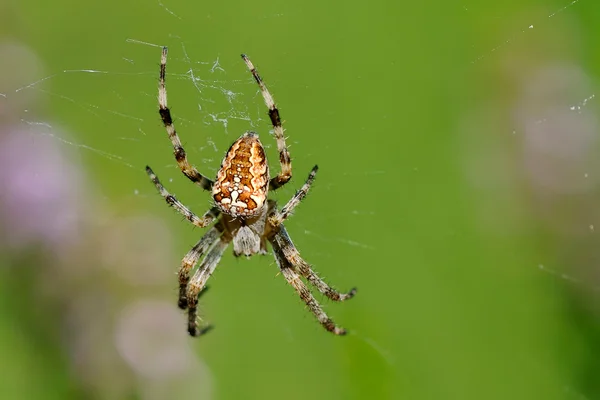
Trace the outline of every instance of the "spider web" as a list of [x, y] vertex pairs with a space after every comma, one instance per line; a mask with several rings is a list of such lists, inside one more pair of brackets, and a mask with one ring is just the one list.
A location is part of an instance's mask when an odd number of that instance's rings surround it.
[[[157, 54], [162, 44], [138, 38], [127, 37], [122, 40], [127, 44], [125, 54], [121, 56], [122, 67], [118, 69], [89, 68], [67, 65], [62, 69], [32, 80], [0, 94], [1, 98], [9, 101], [33, 95], [57, 106], [62, 112], [51, 117], [37, 114], [34, 107], [23, 105], [16, 111], [22, 124], [35, 134], [49, 138], [83, 153], [88, 153], [118, 167], [140, 171], [154, 159], [146, 152], [148, 148], [160, 144], [165, 145], [164, 134], [156, 112]], [[263, 103], [253, 81], [243, 69], [239, 61], [223, 64], [219, 54], [207, 55], [190, 54], [184, 39], [170, 36], [171, 45], [167, 76], [169, 93], [169, 104], [173, 111], [177, 129], [194, 163], [212, 176], [216, 171], [224, 150], [244, 130], [264, 130], [268, 126]], [[471, 60], [471, 64], [478, 64], [509, 46], [515, 46], [537, 27], [552, 26], [552, 21], [558, 19], [568, 10], [584, 0], [573, 0], [547, 13], [546, 18], [531, 20], [517, 28], [498, 44]], [[582, 114], [588, 105], [596, 101], [595, 91], [591, 85], [587, 93], [583, 92], [569, 104], [570, 111]], [[305, 233], [323, 241], [333, 241], [364, 249], [373, 249], [372, 245], [355, 241], [350, 238], [323, 238], [307, 227]], [[181, 10], [176, 10], [167, 2], [159, 0], [155, 3], [167, 16], [182, 21], [186, 20]], [[102, 138], [92, 137], [85, 134], [71, 135], [68, 130], [83, 132], [91, 125], [102, 125], [106, 130]], [[87, 89], [83, 91], [65, 89], [74, 87], [100, 87], [109, 94], [102, 102]], [[87, 119], [77, 124], [69, 122], [69, 115], [82, 111]], [[351, 215], [369, 217], [374, 215], [373, 211], [365, 208], [351, 211]], [[384, 174], [388, 171], [368, 170], [360, 173], [366, 178]], [[289, 145], [297, 144], [303, 138], [292, 135]], [[135, 81], [136, 87], [123, 89], [125, 82]], [[294, 159], [305, 159], [308, 155], [293, 153]], [[274, 147], [270, 140], [263, 140], [266, 148]], [[276, 84], [267, 80], [270, 87], [276, 93]], [[264, 18], [278, 18], [281, 14], [275, 13]], [[140, 189], [135, 187], [130, 192], [139, 195]], [[468, 6], [464, 6], [464, 12], [469, 12]], [[544, 124], [545, 120], [538, 120], [538, 124]], [[108, 54], [112, 58], [120, 56]]]
[[[141, 170], [150, 160], [146, 157], [136, 157], [133, 153], [142, 154], [149, 141], [155, 142], [156, 135], [164, 135], [156, 112], [157, 61], [146, 62], [141, 60], [154, 60], [162, 45], [137, 38], [123, 38], [123, 42], [132, 46], [122, 58], [122, 69], [82, 68], [68, 66], [0, 93], [8, 105], [12, 101], [18, 105], [19, 122], [39, 135], [48, 137], [62, 144], [83, 152], [88, 152], [120, 167]], [[200, 158], [194, 158], [195, 163], [215, 173], [226, 146], [244, 130], [268, 126], [262, 101], [252, 79], [242, 73], [240, 63], [223, 65], [218, 54], [210, 56], [189, 55], [184, 39], [177, 38], [178, 42], [171, 50], [167, 74], [169, 93], [169, 103], [174, 113], [178, 130], [184, 142], [191, 143], [192, 153], [204, 152]], [[546, 19], [530, 21], [498, 44], [471, 60], [472, 64], [480, 63], [493, 54], [524, 39], [537, 26], [546, 26], [583, 0], [573, 0], [548, 13]], [[83, 135], [69, 135], [67, 127], [71, 126], [68, 115], [82, 110], [87, 119], [72, 130], [85, 131], [85, 126], [99, 124], [107, 129], [102, 141]], [[19, 104], [19, 100], [32, 92], [48, 103], [59, 104], [64, 113], [50, 117], [35, 113], [36, 104]], [[570, 110], [580, 114], [585, 112], [585, 108], [596, 101], [595, 89], [591, 86], [587, 93], [583, 93], [569, 105]], [[67, 86], [93, 87], [106, 84], [102, 89], [109, 93], [105, 102], [92, 102], [89, 90], [72, 92]], [[158, 0], [157, 4], [165, 14], [178, 20], [185, 20], [181, 12], [173, 10], [166, 2]], [[136, 81], [138, 90], [122, 88], [124, 81]], [[374, 215], [370, 210], [352, 210], [353, 215]], [[385, 175], [386, 171], [364, 171], [364, 176]], [[140, 112], [141, 106], [132, 111], [131, 103], [142, 105], [151, 112]], [[184, 93], [174, 94], [171, 85], [185, 88]], [[339, 239], [349, 245], [370, 247], [350, 240]], [[123, 147], [123, 141], [131, 147], [121, 151], [114, 150]], [[234, 75], [228, 73], [234, 64], [237, 69]], [[293, 136], [290, 143], [296, 143], [302, 139]], [[304, 154], [294, 154], [295, 159], [306, 158]], [[273, 14], [264, 18], [276, 18], [281, 14]], [[265, 147], [270, 148], [272, 144], [265, 140]], [[269, 82], [270, 87], [276, 91], [276, 86]], [[543, 124], [543, 119], [536, 122]]]
[[[180, 177], [157, 111], [157, 83], [160, 49], [162, 45], [135, 38], [123, 38], [128, 51], [120, 58], [120, 69], [84, 68], [66, 68], [27, 82], [0, 96], [9, 101], [23, 97], [35, 97], [37, 102], [51, 104], [55, 114], [50, 117], [43, 117], [33, 109], [25, 108], [18, 110], [19, 122], [31, 133], [54, 141], [73, 150], [83, 158], [112, 171], [127, 170], [133, 174], [143, 170], [146, 164], [154, 165], [157, 153], [164, 164], [157, 164], [163, 172], [158, 175], [177, 188], [188, 183], [174, 177]], [[245, 130], [263, 131], [269, 130], [269, 137], [262, 140], [271, 161], [278, 159], [270, 125], [262, 98], [255, 82], [238, 59], [229, 57], [226, 66], [218, 54], [202, 59], [190, 53], [185, 42], [177, 37], [171, 39], [167, 69], [167, 90], [176, 128], [191, 161], [210, 177], [215, 175], [225, 150]], [[302, 225], [304, 234], [328, 243], [334, 242], [371, 251], [374, 246], [345, 237], [327, 238]], [[127, 193], [142, 197], [155, 196], [152, 186], [140, 187], [136, 184], [122, 190]], [[286, 139], [295, 160], [309, 159], [312, 154], [299, 154], [292, 148], [303, 139], [296, 134]], [[368, 218], [374, 214], [370, 209], [351, 210], [352, 216]], [[274, 195], [287, 200], [295, 190], [288, 186]], [[366, 178], [384, 174], [384, 171], [366, 171], [359, 173]], [[159, 6], [173, 18], [181, 18], [160, 1]], [[98, 125], [103, 128], [102, 136], [83, 133], [93, 131]], [[266, 80], [270, 88], [277, 95], [277, 83]], [[207, 202], [192, 203], [192, 208], [204, 207]], [[315, 218], [308, 217], [307, 227], [315, 223]], [[77, 123], [70, 120], [70, 115], [79, 115]], [[275, 171], [279, 169], [279, 165], [271, 163]], [[97, 96], [98, 91], [103, 91], [106, 96]], [[325, 191], [332, 185], [323, 184]], [[146, 179], [137, 179], [145, 184]], [[165, 175], [164, 166], [169, 168]]]
[[[84, 110], [91, 123], [99, 123], [107, 126], [107, 130], [111, 132], [107, 140], [127, 141], [135, 143], [134, 147], [144, 147], [149, 128], [157, 125], [156, 120], [150, 121], [147, 116], [128, 112], [131, 107], [117, 107], [117, 105], [136, 104], [142, 103], [147, 104], [156, 102], [157, 71], [150, 70], [153, 65], [143, 66], [133, 58], [122, 57], [123, 64], [129, 64], [131, 68], [124, 67], [122, 71], [93, 69], [65, 69], [39, 79], [18, 88], [12, 93], [0, 93], [1, 97], [8, 98], [26, 91], [34, 91], [47, 97], [49, 101], [63, 103], [68, 107], [73, 107]], [[243, 121], [252, 128], [263, 120], [258, 109], [251, 110], [248, 105], [253, 102], [245, 100], [239, 86], [248, 86], [252, 83], [250, 79], [240, 80], [228, 79], [226, 70], [222, 67], [218, 55], [213, 60], [203, 61], [192, 60], [187, 52], [185, 44], [181, 43], [179, 51], [180, 58], [169, 60], [169, 69], [176, 64], [180, 72], [169, 71], [167, 75], [168, 85], [175, 85], [177, 81], [184, 81], [195, 93], [191, 98], [197, 109], [197, 115], [177, 115], [178, 128], [186, 135], [196, 139], [195, 130], [209, 131], [230, 137], [229, 127], [232, 120]], [[78, 142], [65, 138], [57, 133], [53, 124], [25, 117], [20, 120], [26, 125], [39, 127], [42, 135], [48, 135], [67, 145], [92, 152], [101, 157], [126, 167], [139, 169], [144, 166], [132, 164], [132, 154], [123, 153], [117, 154], [110, 151], [111, 145], [94, 146], [82, 140]], [[109, 81], [108, 89], [112, 95], [109, 99], [113, 106], [89, 102], [85, 99], [53, 88], [60, 87], [64, 81], [71, 86], [73, 81], [93, 83], [98, 76], [107, 77], [103, 82]], [[124, 81], [133, 79], [142, 83], [150, 83], [150, 86], [138, 92], [126, 92], [119, 87]], [[125, 39], [126, 43], [156, 48], [155, 53], [160, 51], [160, 45], [133, 39]], [[204, 146], [221, 154], [212, 138], [204, 138]], [[173, 96], [170, 103], [175, 103], [175, 108], [180, 108], [179, 103], [185, 103]], [[51, 90], [46, 87], [54, 81], [59, 81]], [[200, 160], [201, 164], [210, 160]]]
[[[88, 68], [73, 60], [65, 63], [64, 68], [34, 77], [10, 90], [0, 93], [0, 100], [16, 105], [17, 123], [33, 135], [49, 139], [76, 152], [91, 163], [114, 174], [131, 174], [137, 178], [108, 196], [128, 194], [138, 199], [157, 195], [142, 172], [146, 164], [157, 165], [157, 174], [176, 188], [182, 188], [189, 183], [173, 177], [181, 176], [172, 157], [169, 144], [157, 113], [157, 79], [161, 43], [156, 43], [142, 37], [123, 37], [124, 54], [106, 54], [112, 60], [120, 58], [121, 68], [105, 68], [99, 64]], [[170, 37], [170, 50], [167, 71], [167, 89], [176, 127], [192, 161], [203, 172], [210, 176], [215, 174], [225, 150], [245, 130], [265, 131], [269, 125], [264, 105], [256, 85], [239, 60], [213, 53], [197, 54], [198, 46], [190, 46], [185, 39]], [[577, 89], [563, 95], [560, 102], [551, 104], [547, 107], [560, 110], [560, 115], [581, 127], [580, 146], [570, 154], [560, 154], [571, 160], [581, 156], [583, 148], [593, 145], [595, 138], [585, 133], [599, 127], [589, 108], [597, 107], [597, 89], [585, 71], [565, 70], [539, 78], [537, 89], [551, 83], [567, 82]], [[531, 19], [512, 29], [495, 45], [467, 62], [478, 66], [503, 51], [515, 50], [537, 29], [551, 27], [559, 21], [564, 22], [568, 10], [588, 0], [574, 0], [548, 12], [543, 18]], [[293, 222], [310, 239], [328, 244], [337, 243], [355, 251], [373, 252], [378, 249], [375, 242], [362, 242], [349, 237], [322, 235], [317, 229], [323, 217], [304, 213], [301, 220]], [[542, 146], [535, 138], [535, 126], [548, 127], [557, 120], [542, 116], [532, 121], [516, 117], [513, 129], [505, 133], [530, 143], [528, 158], [533, 159]], [[568, 188], [558, 185], [547, 175], [533, 169], [530, 176], [533, 184], [556, 191], [576, 190], [597, 185], [600, 175], [587, 167], [582, 170], [582, 186]], [[395, 367], [396, 361], [390, 351], [375, 340], [359, 332], [352, 332], [353, 336], [361, 340], [391, 368]], [[579, 285], [586, 285], [585, 279], [565, 272], [540, 260], [538, 268], [551, 276]], [[366, 206], [342, 211], [344, 218], [372, 219], [378, 216], [378, 212]], [[157, 0], [166, 17], [186, 22], [185, 10], [175, 9], [168, 2]], [[364, 179], [385, 179], [391, 172], [374, 168], [355, 174]], [[303, 138], [290, 133], [291, 152], [295, 160], [308, 160], [311, 155], [295, 153], [292, 146]], [[487, 177], [474, 173], [469, 176], [472, 186], [486, 188]], [[273, 140], [262, 140], [270, 153], [271, 167], [276, 169]], [[40, 103], [52, 103], [54, 115], [35, 111]], [[103, 136], [91, 136], [84, 133], [91, 126], [103, 127]], [[471, 166], [480, 164], [470, 155], [466, 155], [469, 171], [490, 170]], [[277, 83], [267, 78], [266, 83], [277, 99]], [[205, 203], [186, 202], [196, 210], [201, 210]], [[530, 107], [540, 99], [534, 98], [524, 102], [523, 108]], [[289, 197], [294, 188], [287, 188], [282, 191], [281, 198]], [[318, 183], [320, 190], [328, 191], [332, 183]], [[289, 341], [299, 340], [291, 330], [286, 332]], [[482, 124], [477, 122], [472, 130], [467, 126], [465, 131], [479, 130]], [[324, 259], [335, 257], [328, 253], [316, 254]], [[70, 115], [79, 115], [76, 121], [71, 120]], [[419, 166], [414, 166], [414, 173], [419, 174]], [[283, 324], [285, 319], [274, 313]], [[101, 90], [106, 96], [95, 96]], [[277, 13], [264, 18], [277, 18]], [[594, 232], [593, 223], [588, 230]]]
[[[63, 69], [38, 77], [0, 94], [0, 99], [18, 104], [19, 123], [31, 133], [50, 139], [79, 152], [100, 158], [99, 164], [115, 165], [116, 169], [129, 169], [141, 172], [146, 164], [154, 161], [147, 151], [148, 147], [162, 146], [162, 152], [169, 154], [167, 140], [156, 111], [158, 60], [161, 44], [126, 36], [123, 40], [128, 49], [121, 57], [122, 67], [117, 69], [83, 68], [75, 61], [65, 65]], [[223, 64], [219, 54], [190, 54], [184, 39], [170, 36], [171, 45], [167, 74], [170, 106], [173, 112], [177, 129], [193, 162], [210, 176], [216, 172], [225, 148], [243, 131], [265, 129], [268, 125], [262, 100], [252, 78], [244, 71], [240, 62]], [[551, 27], [553, 22], [584, 0], [573, 0], [548, 12], [545, 18], [528, 20], [498, 43], [470, 61], [473, 65], [482, 63], [495, 54], [526, 39], [531, 32], [539, 27]], [[594, 85], [589, 85], [571, 98], [562, 111], [578, 115], [578, 121], [583, 121], [589, 116], [585, 109], [597, 101]], [[306, 223], [298, 223], [304, 234], [327, 243], [335, 242], [367, 251], [375, 250], [374, 245], [357, 241], [346, 237], [324, 237], [309, 227], [315, 222], [314, 216], [304, 215]], [[185, 22], [184, 12], [174, 9], [166, 2], [158, 0], [156, 5], [161, 8], [166, 16]], [[41, 101], [52, 104], [61, 111], [51, 117], [36, 112], [35, 107]], [[69, 131], [84, 132], [91, 125], [102, 125], [106, 134], [101, 138], [88, 136], [84, 134], [74, 135]], [[353, 210], [346, 217], [373, 218], [376, 212], [366, 208]], [[142, 189], [136, 186], [128, 188], [131, 194], [153, 194], [151, 187]], [[386, 175], [387, 171], [373, 170], [361, 172], [367, 178]], [[74, 124], [69, 119], [69, 115], [82, 112], [85, 119]], [[101, 99], [91, 95], [90, 90], [102, 90], [109, 94]], [[20, 98], [36, 97], [32, 104], [20, 104]], [[294, 134], [288, 142], [292, 146], [303, 139]], [[511, 133], [516, 136], [523, 133], [523, 127], [515, 126]], [[277, 85], [267, 79], [267, 84], [277, 95]], [[533, 122], [542, 126], [550, 123], [542, 118]], [[167, 180], [172, 181], [177, 174], [172, 168]], [[272, 140], [263, 140], [266, 148], [273, 148]], [[304, 159], [307, 155], [293, 153], [294, 159]], [[135, 81], [135, 86], [124, 89], [124, 83]], [[97, 89], [72, 90], [73, 86]], [[585, 172], [586, 179], [599, 174]], [[264, 18], [276, 18], [282, 15], [275, 13]], [[282, 192], [287, 196], [294, 191], [288, 189]], [[328, 185], [323, 183], [320, 190], [328, 190]], [[106, 54], [111, 58], [120, 57], [115, 54]], [[167, 165], [174, 168], [175, 163], [171, 161]], [[469, 13], [469, 8], [464, 6], [464, 11]], [[235, 66], [235, 73], [230, 73]]]

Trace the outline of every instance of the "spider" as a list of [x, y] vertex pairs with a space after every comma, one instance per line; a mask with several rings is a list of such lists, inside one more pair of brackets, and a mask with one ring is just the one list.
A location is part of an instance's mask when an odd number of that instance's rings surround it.
[[[178, 274], [179, 286], [178, 307], [188, 312], [187, 331], [192, 336], [201, 336], [210, 329], [210, 325], [200, 327], [197, 322], [198, 299], [208, 279], [214, 271], [228, 245], [233, 241], [233, 253], [235, 257], [267, 253], [267, 241], [271, 244], [275, 259], [282, 274], [326, 330], [338, 335], [343, 335], [347, 332], [328, 317], [300, 277], [304, 278], [333, 301], [344, 301], [353, 297], [356, 292], [355, 288], [344, 294], [333, 289], [318, 276], [300, 255], [283, 224], [307, 194], [315, 178], [318, 168], [314, 167], [303, 185], [280, 211], [277, 207], [276, 202], [267, 198], [268, 190], [276, 190], [290, 181], [292, 175], [290, 155], [287, 148], [279, 112], [271, 95], [249, 58], [245, 54], [241, 56], [259, 87], [267, 107], [278, 149], [281, 170], [277, 176], [270, 178], [268, 164], [264, 148], [255, 132], [247, 131], [231, 145], [225, 156], [214, 182], [203, 175], [189, 163], [184, 149], [175, 129], [170, 111], [167, 105], [167, 93], [165, 85], [167, 47], [162, 47], [158, 93], [159, 113], [173, 146], [175, 158], [180, 169], [185, 176], [203, 189], [212, 192], [214, 206], [200, 218], [167, 191], [149, 166], [145, 170], [165, 201], [195, 226], [205, 228], [216, 220], [214, 224], [183, 258]], [[191, 271], [204, 256], [198, 268], [190, 279]]]

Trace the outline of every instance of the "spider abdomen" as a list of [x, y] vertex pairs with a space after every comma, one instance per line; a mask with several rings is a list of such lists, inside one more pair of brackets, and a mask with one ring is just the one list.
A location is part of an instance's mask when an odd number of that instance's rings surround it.
[[269, 182], [269, 169], [264, 148], [255, 132], [247, 132], [234, 142], [226, 154], [212, 189], [215, 202], [222, 212], [237, 217], [250, 217], [255, 216], [260, 212], [266, 201]]

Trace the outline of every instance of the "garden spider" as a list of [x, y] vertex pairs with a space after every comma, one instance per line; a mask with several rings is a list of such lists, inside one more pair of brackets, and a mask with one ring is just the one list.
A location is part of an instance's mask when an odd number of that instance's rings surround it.
[[[281, 173], [270, 179], [265, 151], [256, 133], [248, 131], [232, 144], [225, 156], [215, 182], [207, 178], [188, 162], [185, 151], [176, 132], [167, 103], [167, 94], [165, 86], [165, 76], [167, 57], [167, 48], [163, 46], [160, 69], [158, 101], [160, 115], [173, 146], [175, 159], [184, 175], [203, 189], [212, 192], [215, 205], [201, 217], [197, 216], [165, 189], [150, 167], [146, 167], [147, 174], [167, 203], [184, 216], [195, 226], [203, 228], [217, 221], [192, 249], [184, 256], [179, 273], [179, 308], [188, 310], [188, 331], [191, 336], [199, 336], [207, 332], [210, 326], [199, 327], [197, 323], [197, 309], [198, 299], [208, 279], [215, 269], [229, 243], [233, 241], [233, 252], [236, 257], [242, 255], [267, 254], [266, 241], [271, 243], [276, 261], [284, 277], [294, 288], [325, 329], [337, 335], [344, 335], [346, 331], [334, 323], [323, 310], [301, 279], [305, 278], [323, 294], [334, 301], [342, 301], [352, 298], [356, 292], [355, 288], [346, 293], [339, 293], [322, 280], [301, 257], [282, 224], [306, 195], [314, 180], [317, 170], [317, 165], [312, 169], [305, 183], [281, 210], [277, 209], [275, 201], [267, 199], [268, 189], [276, 190], [291, 180], [291, 163], [278, 110], [271, 95], [248, 57], [241, 56], [258, 84], [269, 112], [279, 153]], [[190, 280], [190, 272], [204, 255], [198, 269]]]

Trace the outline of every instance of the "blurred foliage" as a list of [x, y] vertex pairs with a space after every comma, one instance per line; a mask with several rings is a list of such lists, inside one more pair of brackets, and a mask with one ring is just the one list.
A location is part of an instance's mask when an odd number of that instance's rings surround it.
[[[88, 180], [85, 201], [103, 209], [101, 228], [84, 231], [96, 237], [87, 244], [84, 260], [94, 263], [102, 255], [93, 242], [112, 240], [142, 257], [146, 250], [165, 247], [165, 281], [150, 288], [134, 282], [124, 285], [118, 273], [130, 268], [125, 262], [68, 283], [43, 270], [65, 262], [60, 256], [50, 260], [29, 246], [25, 252], [3, 251], [0, 266], [0, 398], [123, 398], [172, 398], [140, 387], [144, 382], [116, 367], [124, 391], [115, 391], [113, 378], [82, 383], [73, 354], [72, 330], [92, 329], [112, 346], [114, 324], [89, 327], [66, 321], [68, 297], [83, 291], [94, 295], [93, 313], [112, 307], [117, 315], [134, 296], [175, 302], [176, 270], [180, 259], [202, 234], [168, 209], [148, 181], [142, 169], [148, 163], [182, 202], [202, 214], [210, 198], [179, 175], [157, 113], [156, 94], [160, 49], [139, 42], [170, 46], [168, 79], [169, 99], [178, 129], [193, 163], [213, 175], [227, 146], [246, 129], [257, 130], [268, 147], [272, 169], [277, 158], [263, 104], [239, 56], [242, 51], [252, 58], [281, 108], [294, 162], [294, 182], [273, 197], [286, 202], [316, 163], [320, 168], [316, 186], [288, 224], [290, 234], [305, 258], [337, 289], [359, 288], [356, 298], [341, 305], [321, 299], [332, 319], [352, 332], [346, 337], [335, 337], [322, 330], [280, 275], [271, 256], [237, 260], [228, 252], [210, 281], [211, 291], [203, 299], [203, 316], [217, 328], [201, 340], [181, 338], [208, 370], [210, 393], [172, 394], [178, 398], [272, 399], [589, 399], [600, 398], [597, 372], [600, 368], [597, 236], [594, 232], [599, 185], [575, 198], [544, 196], [531, 181], [518, 116], [525, 89], [542, 67], [573, 64], [590, 78], [575, 103], [591, 98], [583, 113], [599, 115], [596, 94], [600, 65], [600, 2], [534, 0], [495, 2], [429, 0], [424, 2], [186, 2], [179, 0], [147, 2], [25, 1], [1, 4], [0, 40], [19, 42], [39, 58], [30, 75], [2, 80], [5, 104], [31, 93], [37, 97], [31, 106], [17, 106], [12, 117], [18, 126], [40, 120], [53, 128], [43, 133], [74, 154]], [[132, 228], [134, 234], [115, 236], [113, 225], [133, 217], [161, 219], [161, 233]], [[90, 265], [72, 261], [79, 277]], [[40, 293], [36, 282], [42, 278], [47, 291]], [[86, 360], [112, 366], [105, 358]], [[200, 384], [191, 375], [183, 385]], [[577, 225], [577, 232], [560, 227]], [[0, 71], [9, 63], [4, 56]]]

